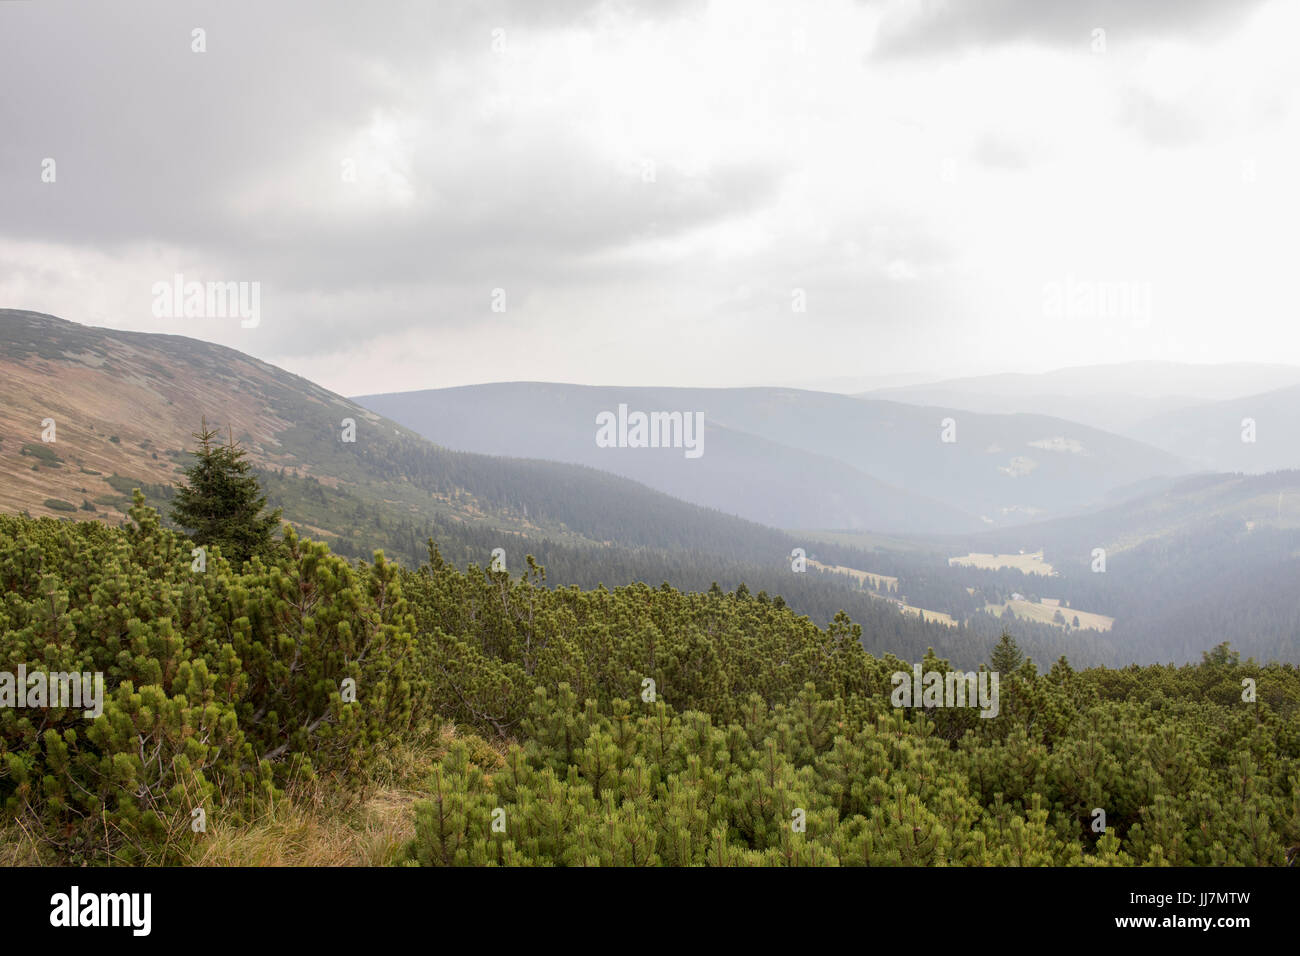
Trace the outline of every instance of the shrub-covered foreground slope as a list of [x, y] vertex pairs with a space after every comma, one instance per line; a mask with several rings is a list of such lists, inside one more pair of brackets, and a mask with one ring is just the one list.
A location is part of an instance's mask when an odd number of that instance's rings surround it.
[[[983, 719], [975, 708], [893, 708], [890, 675], [911, 663], [867, 655], [847, 617], [822, 630], [775, 600], [745, 592], [691, 594], [639, 585], [609, 590], [547, 589], [536, 570], [516, 578], [475, 568], [457, 571], [438, 557], [414, 572], [382, 560], [354, 565], [291, 533], [271, 557], [234, 569], [214, 550], [196, 572], [189, 543], [138, 504], [127, 528], [0, 516], [0, 671], [103, 672], [107, 689], [101, 717], [86, 719], [80, 710], [28, 706], [0, 708], [0, 791], [6, 859], [51, 862], [247, 862], [289, 805], [324, 805], [348, 827], [369, 825], [350, 811], [390, 777], [401, 753], [430, 752], [381, 860], [427, 864], [917, 864], [1285, 864], [1300, 843], [1300, 674], [1291, 666], [1243, 664], [1221, 646], [1196, 666], [1073, 671], [1063, 660], [1041, 675], [1031, 662], [1002, 662], [999, 716]], [[1106, 833], [1094, 832], [1097, 809], [1105, 810]], [[923, 667], [943, 671], [947, 663], [929, 656]]]

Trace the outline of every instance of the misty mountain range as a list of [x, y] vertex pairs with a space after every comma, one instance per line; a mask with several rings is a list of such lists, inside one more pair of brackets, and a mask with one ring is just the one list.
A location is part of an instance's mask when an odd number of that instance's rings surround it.
[[[483, 563], [500, 546], [518, 572], [525, 552], [539, 556], [554, 584], [611, 585], [636, 580], [704, 590], [713, 582], [776, 594], [823, 623], [841, 608], [864, 625], [864, 643], [875, 649], [934, 647], [958, 661], [978, 659], [1009, 620], [1026, 646], [1039, 656], [1110, 662], [1192, 657], [1222, 628], [1246, 651], [1292, 660], [1300, 614], [1290, 582], [1300, 553], [1300, 470], [1296, 425], [1287, 412], [1288, 388], [1239, 396], [1251, 379], [1271, 386], [1287, 380], [1282, 368], [1164, 368], [1187, 402], [1171, 404], [1165, 387], [1146, 389], [1162, 410], [1114, 432], [1035, 411], [1033, 405], [992, 411], [782, 388], [717, 389], [617, 388], [539, 383], [505, 383], [346, 398], [234, 350], [181, 337], [97, 329], [30, 312], [0, 309], [0, 505], [10, 511], [121, 522], [137, 486], [163, 512], [203, 417], [249, 449], [272, 503], [299, 528], [347, 556], [367, 558], [375, 547], [410, 565], [424, 560], [428, 538], [455, 562]], [[596, 440], [598, 415], [626, 409], [703, 414], [703, 454], [691, 459], [682, 448], [601, 447]], [[1124, 381], [1137, 393], [1140, 369], [1071, 369], [1022, 384], [1026, 394], [1084, 401], [1087, 382]], [[951, 563], [965, 554], [1041, 553], [1052, 576], [1025, 574], [1014, 567]], [[1228, 460], [1271, 466], [1276, 474], [1222, 474], [1205, 464]], [[1240, 420], [1249, 409], [1257, 421], [1257, 442], [1241, 442]], [[809, 573], [791, 573], [796, 548], [814, 559]], [[958, 395], [958, 386], [940, 383], [920, 398]], [[881, 576], [864, 581], [827, 570], [837, 566]], [[1107, 553], [1107, 574], [1096, 574], [1096, 549]], [[46, 420], [57, 423], [57, 441], [42, 440]]]
[[[508, 383], [361, 396], [356, 401], [448, 447], [492, 455], [518, 455], [585, 464], [638, 480], [680, 498], [781, 527], [868, 529], [883, 532], [957, 532], [1044, 519], [1099, 505], [1123, 489], [1201, 471], [1258, 473], [1300, 467], [1300, 369], [1277, 365], [1194, 366], [1144, 362], [1024, 375], [993, 376], [869, 392], [854, 396], [776, 388], [710, 389], [595, 387], [549, 383]], [[685, 468], [668, 449], [606, 449], [594, 442], [595, 416], [622, 403], [632, 408], [703, 411], [711, 454]], [[1255, 441], [1243, 441], [1243, 420], [1255, 422]], [[953, 421], [956, 441], [942, 441], [943, 421]]]

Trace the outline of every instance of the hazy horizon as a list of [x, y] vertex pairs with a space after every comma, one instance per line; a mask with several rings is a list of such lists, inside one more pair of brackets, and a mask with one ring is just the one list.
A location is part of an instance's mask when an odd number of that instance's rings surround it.
[[[649, 381], [622, 382], [572, 381], [521, 378], [478, 381], [446, 386], [439, 385], [365, 393], [358, 392], [350, 396], [401, 391], [417, 391], [445, 388], [469, 388], [477, 386], [526, 383], [601, 388], [648, 388], [652, 387], [694, 389], [784, 388], [849, 395], [877, 392], [885, 393], [894, 388], [935, 385], [1012, 377], [1043, 378], [1062, 372], [1101, 370], [1129, 366], [1168, 366], [1174, 368], [1217, 370], [1236, 369], [1245, 372], [1263, 369], [1300, 371], [1300, 365], [1272, 362], [1169, 362], [1137, 359], [1126, 362], [1063, 366], [1032, 372], [1010, 370], [967, 375], [920, 371], [858, 377], [844, 376], [810, 382], [792, 383], [757, 381], [723, 385], [684, 383], [672, 385]], [[1243, 389], [1242, 396], [1273, 390], [1268, 388]]]
[[[1046, 379], [1062, 373], [1095, 371], [1135, 367], [1170, 370], [1236, 370], [1247, 373], [1263, 370], [1300, 372], [1300, 364], [1250, 361], [1174, 361], [1158, 359], [1132, 359], [1125, 361], [1056, 366], [1034, 371], [1003, 369], [985, 372], [964, 373], [958, 369], [919, 370], [862, 376], [839, 376], [811, 381], [745, 381], [724, 385], [690, 382], [668, 384], [655, 381], [611, 382], [535, 378], [489, 379], [448, 384], [431, 384], [353, 392], [341, 391], [324, 382], [316, 382], [347, 397], [398, 392], [524, 383], [602, 388], [679, 388], [684, 389], [783, 388], [851, 395], [879, 392], [884, 399], [892, 389], [972, 383], [998, 379]], [[165, 333], [160, 330], [123, 328], [86, 322], [77, 322], [88, 327], [122, 331], [138, 331], [180, 335], [200, 341], [215, 340], [182, 332]], [[1161, 389], [1155, 386], [1149, 394], [1212, 399], [1193, 390]], [[1231, 393], [1243, 396], [1273, 391], [1274, 387], [1243, 387]], [[250, 355], [299, 375], [290, 365], [257, 356], [255, 352], [247, 351]], [[233, 343], [214, 342], [242, 351], [246, 351], [237, 340]], [[21, 308], [0, 303], [0, 309]], [[77, 321], [61, 314], [54, 318]]]

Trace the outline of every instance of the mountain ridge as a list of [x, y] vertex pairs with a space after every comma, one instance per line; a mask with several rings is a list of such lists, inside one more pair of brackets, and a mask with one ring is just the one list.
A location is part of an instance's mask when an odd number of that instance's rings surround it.
[[[523, 454], [603, 468], [710, 507], [730, 506], [734, 514], [782, 527], [855, 527], [887, 532], [932, 533], [971, 529], [972, 516], [980, 525], [1014, 523], [1045, 513], [1059, 513], [1102, 500], [1109, 488], [1188, 470], [1179, 457], [1131, 439], [1059, 419], [1029, 414], [991, 416], [795, 389], [757, 387], [708, 389], [598, 386], [518, 382], [357, 396], [354, 400], [442, 444], [485, 454]], [[596, 414], [620, 404], [633, 409], [701, 411], [705, 415], [708, 453], [692, 464], [700, 481], [688, 489], [679, 461], [663, 466], [655, 450], [599, 449], [594, 440]], [[833, 510], [821, 515], [804, 506], [810, 489], [857, 473], [887, 486], [890, 523], [838, 520]], [[919, 499], [947, 509], [916, 516], [907, 508]], [[948, 418], [954, 422], [956, 442], [945, 443], [943, 431]], [[827, 458], [838, 464], [835, 473], [825, 468]]]

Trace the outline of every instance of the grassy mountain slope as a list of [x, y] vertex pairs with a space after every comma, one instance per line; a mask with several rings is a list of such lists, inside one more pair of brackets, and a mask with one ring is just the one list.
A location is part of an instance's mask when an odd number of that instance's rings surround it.
[[[233, 350], [186, 338], [90, 328], [36, 313], [0, 309], [0, 476], [0, 508], [56, 516], [69, 513], [45, 500], [90, 501], [96, 510], [78, 516], [120, 520], [133, 481], [155, 494], [176, 478], [193, 444], [191, 435], [202, 418], [242, 443], [279, 497], [290, 499], [286, 517], [327, 538], [359, 538], [363, 531], [338, 514], [340, 503], [382, 517], [440, 518], [575, 544], [613, 544], [657, 548], [726, 548], [746, 554], [784, 545], [785, 539], [768, 529], [678, 502], [662, 494], [591, 469], [450, 452], [316, 384]], [[55, 442], [43, 443], [41, 422], [55, 420]], [[342, 441], [343, 421], [356, 421], [356, 442]]]

